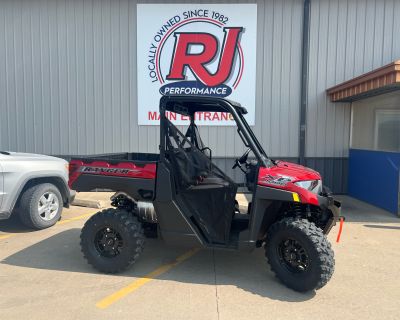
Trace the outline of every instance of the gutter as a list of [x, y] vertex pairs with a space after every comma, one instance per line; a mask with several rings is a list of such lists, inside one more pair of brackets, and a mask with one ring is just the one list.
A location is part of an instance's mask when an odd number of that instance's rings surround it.
[[300, 113], [299, 140], [299, 164], [305, 165], [306, 136], [306, 131], [307, 127], [306, 120], [308, 100], [308, 84], [309, 70], [308, 66], [309, 62], [310, 31], [310, 14], [311, 4], [310, 0], [304, 0], [303, 11], [303, 20], [302, 43], [301, 82], [301, 90]]

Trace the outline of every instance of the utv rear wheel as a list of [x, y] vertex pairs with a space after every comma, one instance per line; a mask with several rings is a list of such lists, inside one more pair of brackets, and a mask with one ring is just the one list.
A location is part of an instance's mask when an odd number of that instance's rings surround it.
[[132, 214], [124, 210], [112, 209], [106, 209], [92, 216], [85, 224], [81, 232], [81, 249], [85, 258], [93, 267], [102, 272], [107, 273], [116, 273], [121, 272], [136, 262], [143, 249], [144, 243], [144, 238], [142, 226]]
[[334, 255], [329, 242], [321, 229], [317, 228], [314, 224], [305, 219], [286, 218], [273, 224], [268, 231], [266, 243], [266, 256], [273, 272], [287, 287], [300, 292], [304, 292], [322, 288], [330, 279], [334, 271]]

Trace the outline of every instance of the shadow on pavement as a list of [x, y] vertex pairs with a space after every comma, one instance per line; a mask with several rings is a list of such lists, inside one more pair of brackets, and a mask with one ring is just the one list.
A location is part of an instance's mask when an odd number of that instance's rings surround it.
[[[233, 286], [260, 296], [282, 301], [297, 302], [309, 300], [315, 296], [315, 291], [303, 294], [292, 291], [281, 284], [270, 271], [262, 250], [257, 250], [252, 253], [218, 250], [203, 250], [199, 251], [191, 258], [162, 275], [157, 279], [187, 283], [213, 285]], [[100, 274], [85, 262], [80, 251], [79, 241], [80, 229], [74, 228], [59, 233], [22, 250], [2, 260], [2, 264], [31, 268], [58, 271], [63, 271], [96, 274]], [[119, 275], [125, 277], [144, 277], [162, 264], [173, 262], [179, 256], [189, 249], [170, 247], [156, 239], [147, 239], [144, 252], [136, 264], [131, 269]]]
[[342, 207], [341, 214], [346, 217], [346, 222], [355, 222], [388, 223], [400, 223], [400, 219], [395, 215], [389, 212], [361, 201], [348, 196], [340, 195], [335, 197], [342, 203]]
[[383, 229], [396, 230], [400, 230], [400, 226], [393, 226], [377, 225], [364, 225], [365, 227], [372, 228]]
[[9, 219], [5, 220], [0, 220], [0, 232], [11, 233], [25, 233], [32, 232], [36, 231], [36, 230], [28, 228], [21, 223], [17, 215], [18, 214], [13, 214]]

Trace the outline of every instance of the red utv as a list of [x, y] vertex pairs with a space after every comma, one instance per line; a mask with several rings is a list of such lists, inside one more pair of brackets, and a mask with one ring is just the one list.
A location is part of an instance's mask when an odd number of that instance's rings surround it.
[[[334, 255], [326, 236], [339, 218], [341, 204], [333, 198], [322, 184], [321, 177], [318, 172], [299, 165], [268, 158], [245, 119], [246, 109], [237, 103], [220, 98], [189, 96], [163, 96], [160, 101], [160, 154], [133, 153], [127, 159], [73, 158], [70, 164], [70, 188], [79, 191], [88, 191], [98, 188], [115, 190], [116, 194], [111, 198], [114, 209], [106, 209], [92, 216], [82, 229], [81, 238], [82, 250], [87, 261], [97, 269], [107, 273], [118, 273], [131, 265], [139, 258], [144, 246], [145, 234], [152, 231], [169, 244], [250, 251], [256, 248], [263, 247], [272, 270], [285, 285], [297, 291], [305, 291], [322, 288], [329, 280], [334, 270]], [[253, 197], [245, 212], [241, 212], [235, 198], [239, 186], [214, 164], [210, 148], [204, 146], [195, 123], [195, 112], [228, 112], [235, 121], [238, 133], [248, 150], [234, 162], [233, 168], [239, 168], [246, 177], [246, 187]], [[167, 118], [166, 112], [172, 112], [189, 117], [190, 123], [185, 135]], [[251, 152], [254, 160], [248, 160]]]

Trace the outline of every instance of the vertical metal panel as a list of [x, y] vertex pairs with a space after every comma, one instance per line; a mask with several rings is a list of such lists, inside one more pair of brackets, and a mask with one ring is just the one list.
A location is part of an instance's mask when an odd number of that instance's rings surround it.
[[309, 70], [310, 74], [309, 87], [309, 101], [307, 119], [307, 148], [306, 157], [344, 157], [348, 155], [350, 111], [349, 103], [333, 104], [328, 100], [325, 90], [329, 87], [352, 78], [400, 58], [400, 38], [396, 35], [400, 29], [399, 20], [394, 18], [400, 15], [400, 5], [398, 1], [388, 0], [323, 0], [319, 1], [312, 1], [311, 11], [310, 56]]
[[[349, 193], [351, 196], [398, 215], [400, 214], [400, 201], [399, 197], [400, 191], [400, 177], [399, 173], [400, 163], [400, 153], [396, 152], [390, 152], [380, 151], [351, 149], [349, 159]], [[371, 167], [379, 167], [379, 174], [377, 174]]]
[[263, 72], [257, 79], [257, 91], [256, 91], [258, 111], [255, 130], [258, 135], [268, 154], [277, 156], [296, 157], [298, 153], [299, 102], [300, 104], [301, 41], [302, 11], [302, 1], [267, 1], [258, 5], [259, 14], [258, 33], [263, 38], [259, 40], [259, 45], [257, 58]]
[[[298, 132], [299, 114], [298, 110], [300, 95], [300, 79], [302, 4], [301, 0], [291, 1], [257, 1], [258, 10], [257, 29], [257, 59], [259, 67], [256, 71], [256, 123], [253, 129], [263, 145], [268, 154], [290, 157], [296, 157], [298, 152]], [[233, 157], [242, 153], [245, 148], [235, 129], [231, 127], [200, 127], [201, 134], [206, 144], [216, 151], [215, 155], [221, 157]]]
[[347, 193], [348, 167], [348, 158], [333, 158], [325, 157], [323, 158], [306, 158], [306, 166], [312, 168], [320, 173], [322, 177], [324, 185], [328, 186], [334, 193]]
[[[136, 0], [25, 0], [9, 1], [1, 0], [0, 5], [0, 112], [0, 149], [51, 154], [89, 154], [127, 151], [158, 152], [159, 129], [155, 126], [138, 127], [136, 103], [138, 94], [136, 86], [136, 41], [145, 41], [136, 35]], [[278, 1], [264, 1], [258, 0], [258, 31], [256, 83], [257, 106], [255, 130], [269, 154], [290, 157], [297, 157], [298, 118], [302, 9], [302, 0]], [[243, 153], [244, 147], [234, 127], [201, 127], [205, 143], [215, 150], [215, 156], [232, 157]], [[198, 1], [184, 1], [189, 4]], [[208, 4], [213, 1], [201, 1]], [[183, 3], [178, 0], [170, 2]]]

